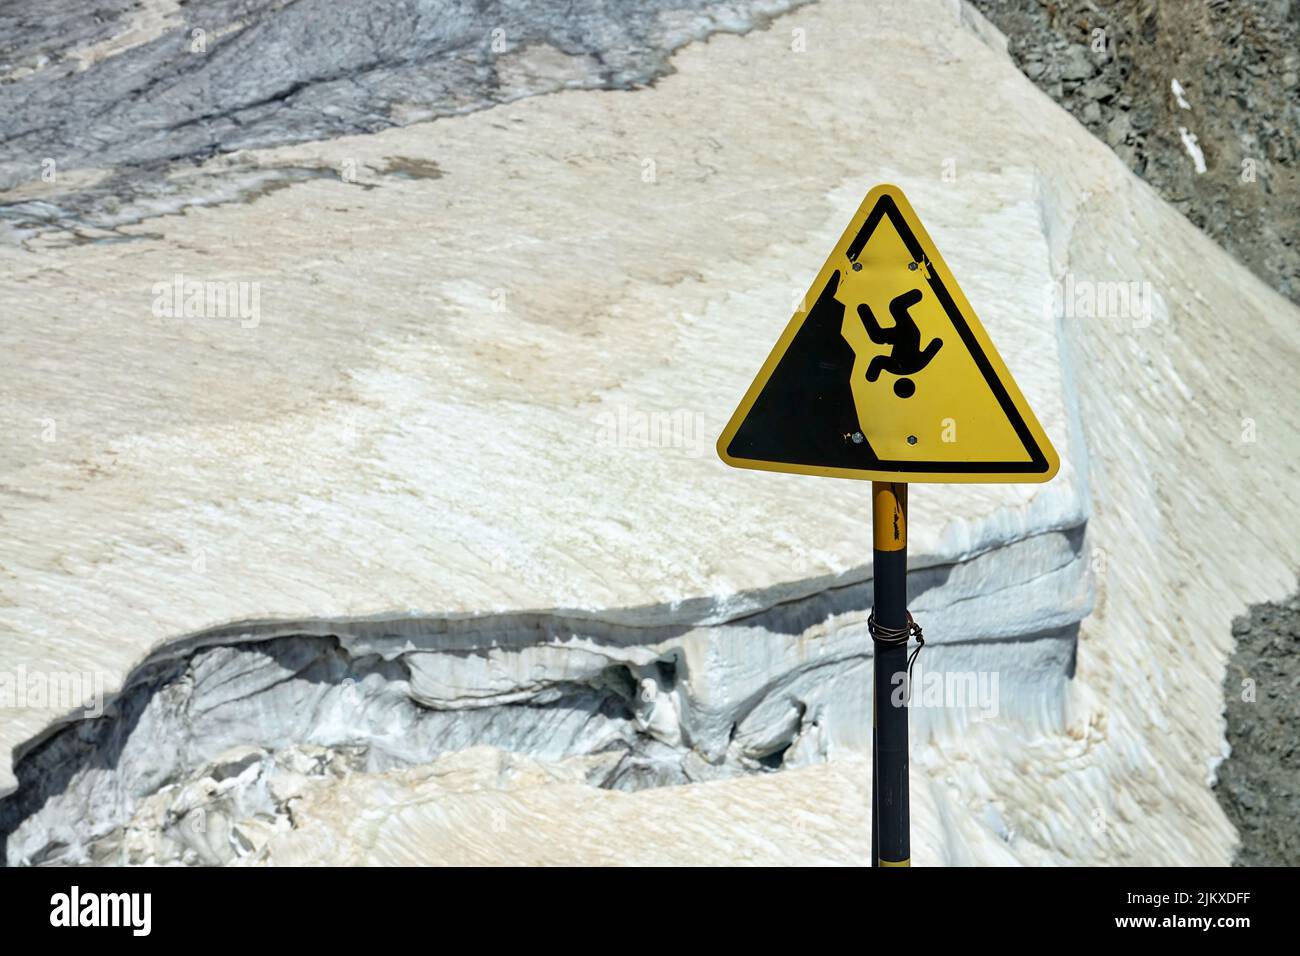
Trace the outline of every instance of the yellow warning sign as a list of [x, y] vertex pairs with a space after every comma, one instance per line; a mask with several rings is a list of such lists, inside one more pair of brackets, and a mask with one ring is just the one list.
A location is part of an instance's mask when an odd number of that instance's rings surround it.
[[732, 466], [815, 475], [901, 482], [1044, 482], [1056, 475], [1060, 460], [909, 202], [895, 185], [879, 185], [867, 196], [724, 430], [717, 447], [721, 458]]

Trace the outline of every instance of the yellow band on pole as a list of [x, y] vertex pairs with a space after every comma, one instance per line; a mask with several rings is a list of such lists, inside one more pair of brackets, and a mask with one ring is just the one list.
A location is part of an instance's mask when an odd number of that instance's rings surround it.
[[882, 551], [897, 551], [905, 548], [907, 540], [907, 484], [899, 482], [876, 482], [872, 481], [873, 510], [873, 547]]
[[879, 867], [910, 867], [910, 858], [904, 860], [895, 862], [891, 861], [887, 861], [883, 859], [879, 860]]

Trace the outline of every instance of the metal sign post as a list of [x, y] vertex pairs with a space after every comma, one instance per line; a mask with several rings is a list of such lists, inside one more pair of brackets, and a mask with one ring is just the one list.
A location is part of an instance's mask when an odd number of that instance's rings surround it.
[[909, 807], [909, 765], [907, 701], [908, 641], [913, 629], [906, 605], [907, 533], [907, 483], [872, 482], [873, 513], [874, 597], [869, 626], [873, 641], [873, 759], [872, 866], [910, 866]]
[[[912, 207], [898, 187], [882, 183], [867, 195], [733, 414], [717, 443], [718, 455], [730, 466], [776, 472], [873, 481], [874, 603], [869, 625], [874, 651], [872, 866], [910, 866], [907, 701], [910, 665], [924, 640], [906, 608], [908, 482], [1046, 482], [1061, 466], [1054, 448]], [[908, 643], [914, 637], [918, 646], [909, 660]]]

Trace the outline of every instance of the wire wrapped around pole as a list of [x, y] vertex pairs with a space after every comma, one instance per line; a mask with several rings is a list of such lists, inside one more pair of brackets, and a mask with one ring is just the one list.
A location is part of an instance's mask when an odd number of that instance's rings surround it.
[[908, 694], [909, 698], [914, 663], [925, 643], [921, 626], [914, 621], [910, 612], [907, 612], [907, 623], [900, 627], [891, 627], [880, 624], [875, 620], [874, 608], [869, 616], [867, 624], [870, 635], [875, 643], [887, 646], [907, 645], [910, 639], [914, 637], [918, 645], [909, 656], [907, 669], [908, 675]]

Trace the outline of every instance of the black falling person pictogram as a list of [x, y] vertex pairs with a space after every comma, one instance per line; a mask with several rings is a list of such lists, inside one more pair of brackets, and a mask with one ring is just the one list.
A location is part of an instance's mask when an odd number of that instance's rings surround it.
[[915, 382], [903, 376], [913, 375], [926, 367], [942, 347], [942, 340], [936, 337], [928, 343], [924, 349], [920, 348], [920, 330], [908, 310], [922, 299], [922, 292], [917, 288], [896, 296], [890, 301], [889, 309], [895, 324], [891, 327], [882, 327], [866, 303], [858, 305], [858, 312], [871, 341], [879, 345], [892, 345], [891, 353], [874, 356], [866, 372], [866, 380], [874, 383], [885, 370], [899, 377], [893, 385], [894, 393], [904, 399], [912, 396], [916, 389]]

